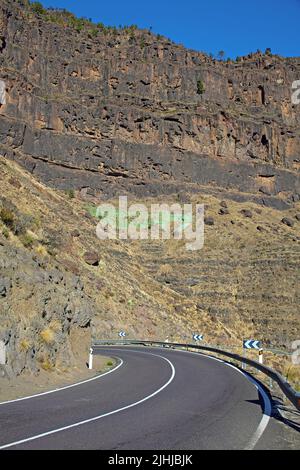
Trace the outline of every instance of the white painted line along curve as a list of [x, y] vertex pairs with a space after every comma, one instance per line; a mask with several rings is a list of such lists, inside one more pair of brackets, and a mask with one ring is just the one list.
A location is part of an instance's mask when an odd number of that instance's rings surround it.
[[0, 405], [4, 405], [12, 403], [26, 400], [58, 392], [84, 384], [93, 381], [97, 380], [113, 372], [114, 372], [122, 366], [124, 362], [121, 358], [117, 358], [120, 362], [117, 366], [110, 370], [106, 372], [91, 378], [72, 384], [62, 387], [48, 391], [39, 393], [32, 395], [2, 402], [0, 402]]
[[256, 445], [263, 434], [270, 420], [272, 407], [271, 402], [268, 396], [258, 381], [246, 374], [241, 370], [237, 367], [221, 359], [199, 352], [188, 351], [182, 350], [182, 352], [195, 355], [201, 355], [205, 357], [224, 364], [233, 369], [237, 372], [244, 376], [248, 381], [252, 382], [261, 395], [263, 399], [264, 403], [263, 416], [255, 432], [250, 440], [244, 449], [247, 450], [253, 450]]
[[43, 433], [33, 436], [17, 441], [13, 442], [0, 446], [0, 450], [8, 448], [41, 438], [57, 433], [74, 428], [103, 418], [120, 412], [129, 409], [138, 405], [152, 398], [164, 390], [173, 380], [176, 374], [174, 364], [166, 358], [157, 354], [145, 353], [154, 356], [161, 358], [169, 364], [172, 372], [170, 377], [168, 381], [161, 387], [157, 390], [151, 394], [136, 402], [112, 411], [92, 418], [75, 423]]

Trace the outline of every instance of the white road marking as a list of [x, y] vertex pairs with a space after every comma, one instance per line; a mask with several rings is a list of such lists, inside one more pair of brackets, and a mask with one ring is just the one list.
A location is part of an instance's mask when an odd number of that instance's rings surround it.
[[254, 383], [255, 386], [263, 398], [264, 402], [264, 407], [263, 416], [256, 431], [245, 448], [245, 450], [253, 450], [259, 440], [262, 436], [269, 422], [271, 416], [272, 406], [269, 397], [261, 386], [256, 380], [249, 376], [248, 375], [248, 380], [249, 380]]
[[63, 431], [86, 424], [117, 413], [128, 409], [136, 406], [152, 398], [164, 390], [173, 380], [175, 376], [175, 368], [171, 361], [164, 357], [156, 354], [150, 353], [144, 353], [158, 357], [166, 361], [170, 365], [172, 373], [168, 381], [161, 387], [157, 390], [151, 394], [140, 400], [136, 402], [118, 409], [98, 416], [75, 423], [70, 425], [59, 428], [27, 438], [0, 446], [0, 449], [4, 449], [41, 438]]
[[252, 382], [262, 397], [264, 402], [263, 416], [255, 432], [251, 438], [249, 442], [244, 449], [247, 450], [253, 450], [256, 445], [263, 434], [269, 422], [271, 415], [272, 407], [271, 402], [268, 396], [260, 384], [253, 378], [235, 366], [223, 360], [206, 354], [201, 352], [195, 352], [191, 351], [181, 350], [183, 352], [196, 355], [201, 355], [205, 357], [222, 363], [232, 368], [236, 371], [244, 376], [248, 380]]
[[245, 373], [234, 365], [220, 359], [205, 355], [205, 357], [210, 357], [215, 360], [222, 362], [227, 366], [232, 368], [244, 376], [248, 380], [253, 383], [256, 388], [262, 397], [264, 402], [263, 415], [261, 420], [255, 432], [251, 438], [249, 442], [244, 449], [247, 450], [253, 450], [256, 445], [263, 434], [269, 422], [271, 415], [272, 407], [271, 402], [268, 396], [262, 387], [259, 382], [257, 382], [254, 378], [249, 375]]
[[69, 385], [59, 388], [44, 392], [39, 393], [32, 395], [20, 398], [2, 402], [0, 402], [0, 405], [3, 405], [30, 399], [37, 397], [54, 393], [70, 388], [78, 386], [98, 379], [104, 377], [104, 376], [116, 371], [116, 370], [124, 364], [123, 360], [118, 358], [120, 362], [117, 366], [110, 370], [104, 373], [88, 379]]

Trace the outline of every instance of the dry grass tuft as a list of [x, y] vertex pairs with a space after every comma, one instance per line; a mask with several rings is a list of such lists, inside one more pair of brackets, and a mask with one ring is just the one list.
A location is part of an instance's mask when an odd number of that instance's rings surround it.
[[43, 257], [46, 257], [48, 254], [47, 249], [42, 245], [40, 244], [35, 247], [35, 252], [39, 255]]
[[54, 332], [58, 332], [62, 330], [62, 325], [60, 321], [56, 319], [55, 319], [51, 321], [49, 325], [49, 329], [50, 329]]
[[48, 358], [44, 359], [41, 363], [41, 367], [46, 371], [50, 371], [54, 369], [54, 366], [51, 361]]
[[27, 352], [31, 347], [32, 346], [31, 342], [27, 339], [22, 339], [20, 343], [20, 347], [21, 351]]
[[40, 335], [43, 341], [47, 344], [51, 344], [54, 340], [54, 335], [55, 337], [54, 331], [50, 328], [45, 328], [45, 329], [41, 331]]

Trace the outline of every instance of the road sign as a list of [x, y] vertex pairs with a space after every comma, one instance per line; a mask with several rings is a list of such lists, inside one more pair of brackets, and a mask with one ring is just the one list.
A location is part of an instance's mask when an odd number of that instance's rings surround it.
[[243, 348], [246, 349], [261, 349], [261, 345], [260, 341], [256, 340], [244, 340], [243, 343]]
[[196, 341], [202, 341], [203, 339], [203, 335], [201, 334], [195, 334], [197, 333], [193, 334], [193, 339]]
[[126, 335], [127, 334], [123, 331], [120, 331], [119, 334], [120, 337], [125, 337]]

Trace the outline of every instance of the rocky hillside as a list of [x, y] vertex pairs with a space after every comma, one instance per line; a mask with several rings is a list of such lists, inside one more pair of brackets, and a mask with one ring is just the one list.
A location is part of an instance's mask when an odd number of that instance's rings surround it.
[[[89, 342], [92, 336], [117, 338], [118, 331], [124, 328], [129, 336], [189, 341], [194, 330], [203, 333], [207, 343], [239, 347], [243, 338], [253, 336], [272, 346], [289, 348], [291, 341], [299, 338], [300, 187], [299, 182], [300, 128], [300, 105], [291, 105], [292, 82], [300, 78], [300, 58], [287, 59], [258, 52], [234, 61], [218, 61], [134, 26], [117, 29], [79, 19], [66, 12], [45, 10], [24, 0], [2, 0], [0, 7], [0, 80], [5, 86], [0, 109], [0, 337], [7, 344], [8, 358], [7, 374], [19, 374], [27, 369], [35, 372], [72, 365], [74, 349], [79, 341]], [[149, 204], [154, 201], [206, 203], [205, 247], [197, 252], [185, 251], [184, 243], [173, 240], [152, 242], [100, 241], [96, 236], [96, 219], [91, 216], [91, 206], [127, 193], [132, 200]]]
[[[233, 202], [224, 191], [221, 195], [180, 195], [185, 201], [206, 203], [205, 247], [197, 252], [186, 251], [185, 241], [101, 241], [96, 236], [97, 220], [90, 215], [92, 203], [80, 194], [49, 189], [16, 164], [2, 157], [0, 161], [0, 339], [6, 342], [8, 353], [8, 374], [18, 374], [27, 369], [37, 373], [41, 368], [49, 370], [71, 366], [78, 341], [85, 341], [87, 349], [91, 338], [116, 338], [120, 329], [125, 329], [129, 337], [171, 339], [178, 341], [190, 341], [193, 331], [201, 331], [208, 343], [239, 348], [244, 337], [259, 337], [266, 345], [290, 349], [290, 342], [299, 337], [299, 248], [300, 202], [295, 203], [296, 207], [285, 212], [269, 208], [260, 208], [254, 203]], [[154, 199], [144, 199], [144, 203], [151, 203]]]
[[[0, 339], [6, 342], [8, 353], [8, 372], [18, 374], [26, 368], [36, 372], [41, 368], [68, 367], [72, 362], [72, 353], [81, 330], [85, 328], [87, 348], [92, 336], [118, 338], [118, 332], [124, 328], [130, 337], [165, 338], [170, 335], [175, 338], [185, 337], [187, 321], [195, 329], [198, 322], [193, 309], [184, 299], [166, 286], [162, 286], [146, 273], [134, 254], [135, 250], [131, 243], [101, 241], [96, 238], [96, 221], [89, 215], [85, 201], [61, 192], [54, 192], [36, 181], [28, 174], [2, 157], [0, 161], [1, 194], [0, 199]], [[184, 312], [177, 312], [173, 309], [181, 300]]]
[[213, 60], [205, 54], [189, 50], [168, 40], [132, 26], [120, 29], [108, 28], [77, 19], [70, 14], [30, 8], [27, 1], [2, 0], [0, 10], [0, 77], [6, 85], [6, 103], [0, 108], [0, 149], [3, 155], [17, 161], [47, 184], [57, 188], [87, 190], [98, 197], [126, 190], [141, 195], [174, 192], [190, 183], [206, 185], [255, 194], [261, 204], [286, 207], [282, 201], [275, 202], [272, 195], [291, 203], [299, 197], [300, 106], [291, 105], [292, 83], [300, 78], [300, 58], [285, 59], [274, 55], [258, 53], [227, 62]]

